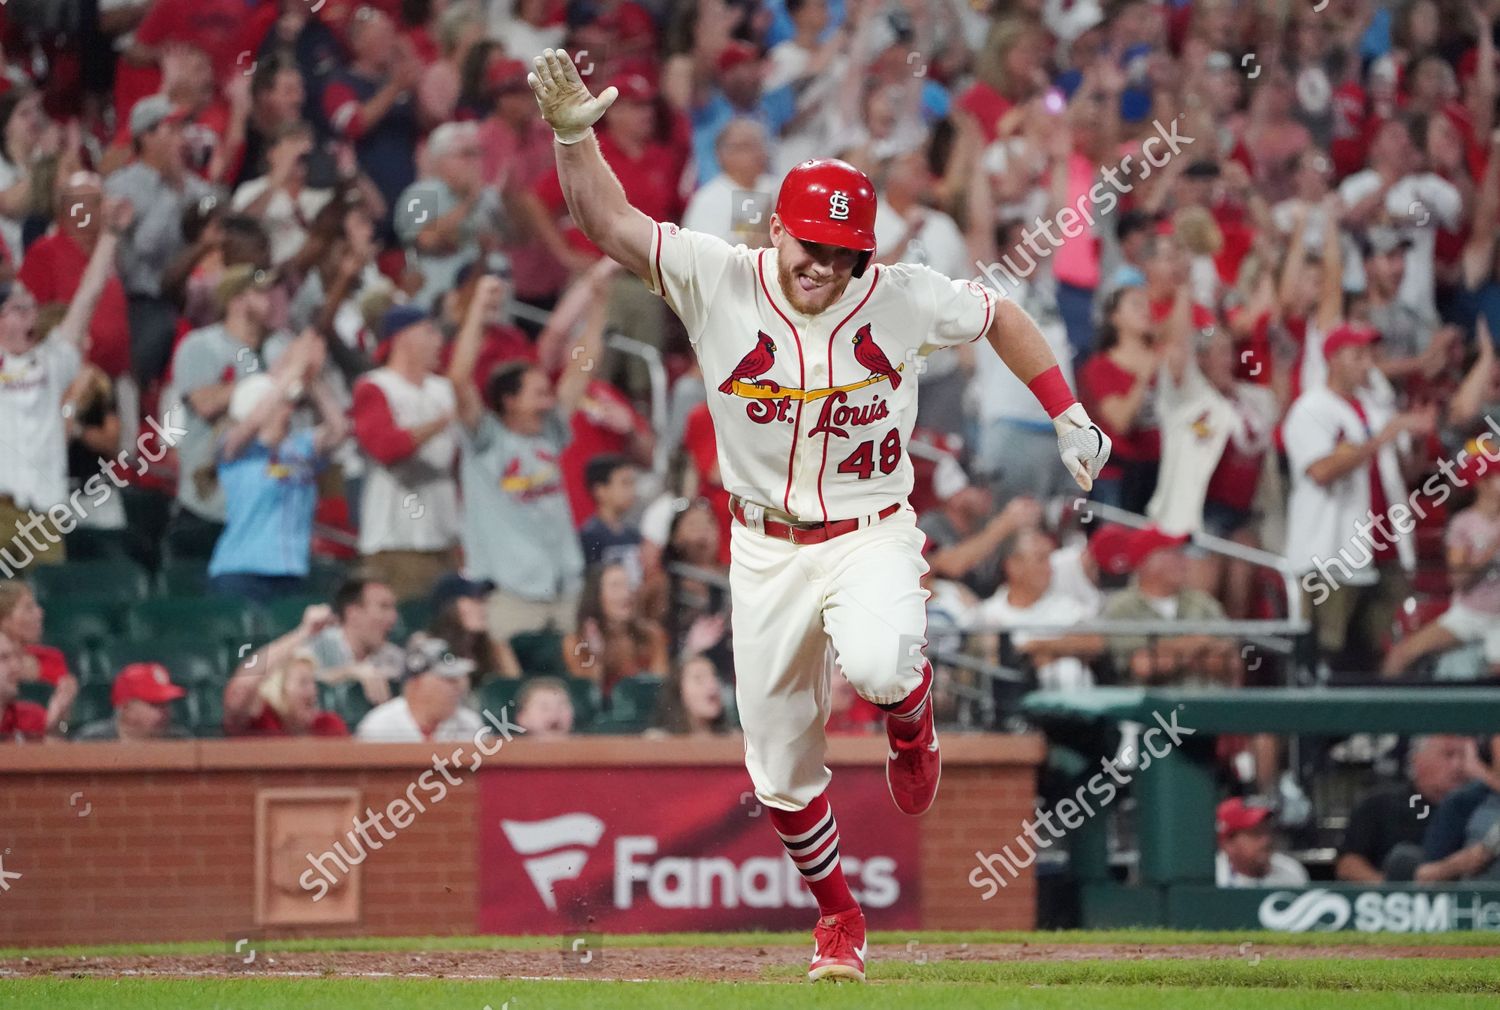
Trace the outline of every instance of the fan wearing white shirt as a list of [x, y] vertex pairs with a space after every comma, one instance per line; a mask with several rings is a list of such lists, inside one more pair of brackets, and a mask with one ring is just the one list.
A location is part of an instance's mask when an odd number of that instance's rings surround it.
[[1411, 122], [1397, 118], [1383, 124], [1371, 144], [1370, 168], [1347, 177], [1337, 190], [1345, 208], [1342, 216], [1345, 226], [1357, 229], [1380, 219], [1405, 230], [1411, 241], [1399, 298], [1430, 321], [1437, 318], [1434, 297], [1434, 261], [1436, 234], [1439, 228], [1456, 229], [1465, 215], [1464, 198], [1458, 189], [1438, 175], [1422, 170], [1422, 157], [1413, 136]]
[[1034, 528], [1018, 532], [1003, 564], [1007, 583], [974, 611], [975, 623], [985, 631], [1010, 631], [1010, 646], [1034, 666], [1039, 686], [1042, 690], [1077, 690], [1094, 686], [1094, 676], [1086, 662], [1103, 653], [1106, 644], [1100, 635], [1026, 630], [1035, 625], [1078, 625], [1096, 615], [1074, 597], [1054, 591], [1051, 559], [1055, 545], [1050, 536]]
[[[1410, 513], [1396, 440], [1405, 436], [1426, 437], [1436, 425], [1432, 409], [1393, 414], [1388, 405], [1366, 395], [1375, 361], [1371, 345], [1379, 336], [1367, 327], [1346, 325], [1335, 328], [1321, 347], [1327, 370], [1326, 386], [1306, 388], [1287, 412], [1282, 428], [1290, 472], [1285, 555], [1300, 576], [1321, 651], [1333, 657], [1343, 653], [1347, 644], [1360, 643], [1364, 652], [1389, 629], [1396, 603], [1406, 595], [1404, 570], [1415, 556], [1391, 507], [1396, 504]], [[1354, 666], [1371, 667], [1373, 655], [1343, 657]]]
[[361, 741], [414, 743], [472, 741], [484, 724], [478, 713], [461, 704], [469, 689], [469, 676], [475, 669], [474, 661], [455, 657], [447, 641], [418, 634], [409, 642], [406, 652], [401, 695], [374, 708], [360, 721], [355, 735]]
[[713, 235], [729, 243], [758, 248], [768, 244], [771, 195], [779, 188], [779, 180], [767, 173], [769, 158], [764, 128], [757, 121], [744, 117], [737, 117], [729, 122], [716, 138], [714, 147], [721, 172], [695, 191], [685, 210], [683, 226], [691, 230]]

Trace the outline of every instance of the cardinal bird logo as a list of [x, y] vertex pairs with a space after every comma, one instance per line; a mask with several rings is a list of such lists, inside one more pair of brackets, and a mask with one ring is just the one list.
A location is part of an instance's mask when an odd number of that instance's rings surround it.
[[898, 389], [902, 380], [900, 374], [890, 363], [886, 355], [873, 341], [871, 335], [871, 325], [867, 323], [859, 328], [853, 336], [854, 355], [858, 363], [868, 369], [871, 376], [882, 375], [888, 378], [892, 390]]
[[733, 393], [733, 385], [736, 380], [754, 381], [770, 369], [774, 363], [775, 345], [769, 336], [760, 330], [757, 335], [757, 344], [741, 360], [731, 373], [718, 388], [722, 392], [728, 394]]

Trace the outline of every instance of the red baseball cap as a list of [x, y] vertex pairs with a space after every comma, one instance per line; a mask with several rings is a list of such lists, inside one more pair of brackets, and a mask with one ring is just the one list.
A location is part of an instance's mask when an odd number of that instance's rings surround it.
[[1482, 480], [1500, 477], [1500, 460], [1491, 459], [1483, 444], [1472, 438], [1464, 447], [1468, 454], [1461, 465], [1455, 471], [1457, 477], [1467, 485], [1473, 485]]
[[527, 80], [529, 69], [528, 65], [522, 61], [513, 59], [500, 59], [491, 63], [486, 72], [486, 85], [497, 92], [502, 93], [518, 90], [528, 90]]
[[732, 40], [719, 54], [716, 65], [718, 74], [726, 74], [742, 64], [759, 60], [760, 56], [759, 52], [753, 44], [739, 40]]
[[1269, 807], [1247, 802], [1241, 797], [1234, 797], [1219, 803], [1216, 812], [1216, 830], [1218, 838], [1221, 842], [1233, 834], [1254, 828], [1268, 819], [1274, 813]]
[[657, 96], [657, 90], [655, 86], [647, 76], [638, 72], [618, 74], [609, 84], [619, 90], [619, 100], [628, 101], [647, 102], [654, 101]]
[[1325, 361], [1331, 359], [1334, 354], [1347, 347], [1368, 346], [1381, 338], [1379, 332], [1366, 325], [1358, 323], [1346, 323], [1335, 328], [1325, 339], [1323, 351]]
[[1089, 542], [1088, 549], [1103, 572], [1112, 575], [1121, 575], [1136, 569], [1156, 550], [1179, 548], [1190, 539], [1185, 535], [1170, 535], [1153, 526], [1137, 529], [1116, 524], [1101, 528]]
[[130, 700], [140, 700], [155, 704], [169, 703], [185, 696], [185, 690], [172, 682], [168, 670], [159, 663], [138, 662], [126, 665], [119, 671], [113, 685], [111, 697], [112, 705], [117, 709]]

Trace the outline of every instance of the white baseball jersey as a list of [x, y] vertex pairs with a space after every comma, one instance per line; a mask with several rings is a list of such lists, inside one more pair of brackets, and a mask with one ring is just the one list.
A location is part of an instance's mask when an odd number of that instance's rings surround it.
[[923, 357], [934, 349], [974, 341], [986, 333], [995, 315], [997, 293], [974, 282], [953, 280], [920, 265], [871, 266], [830, 308], [815, 316], [802, 315], [789, 304], [778, 283], [776, 250], [733, 247], [715, 237], [658, 222], [652, 242], [649, 283], [682, 319], [703, 370], [716, 437], [723, 487], [746, 500], [816, 522], [867, 516], [906, 499], [914, 482], [906, 447], [917, 413], [917, 385]]

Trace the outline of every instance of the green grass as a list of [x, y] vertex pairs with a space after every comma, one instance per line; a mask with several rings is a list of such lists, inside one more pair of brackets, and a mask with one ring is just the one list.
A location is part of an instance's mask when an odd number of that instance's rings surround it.
[[[1461, 931], [1405, 934], [1345, 932], [1333, 933], [1277, 933], [1253, 931], [1179, 931], [1164, 929], [1037, 931], [871, 931], [872, 944], [903, 944], [913, 939], [932, 944], [1040, 943], [1045, 944], [1162, 945], [1239, 944], [1249, 940], [1262, 947], [1289, 946], [1494, 946], [1500, 956], [1500, 933], [1489, 931]], [[265, 952], [429, 950], [434, 951], [495, 950], [554, 950], [560, 943], [557, 935], [525, 936], [482, 936], [316, 938], [256, 940], [255, 947]], [[607, 934], [605, 944], [616, 947], [647, 947], [808, 946], [807, 932]], [[32, 956], [218, 955], [226, 952], [223, 940], [0, 949], [0, 959]]]
[[[1496, 1005], [1494, 965], [1486, 992], [1381, 987], [1400, 981], [1392, 969], [1366, 975], [1338, 969], [1339, 962], [1303, 963], [1302, 967], [1257, 965], [1261, 981], [1245, 980], [1248, 970], [1232, 971], [1221, 977], [1193, 976], [1199, 984], [1182, 985], [1187, 979], [1155, 974], [1142, 964], [1010, 965], [988, 976], [852, 986], [674, 982], [633, 983], [578, 981], [541, 982], [390, 979], [32, 980], [0, 982], [0, 1007], [47, 1008], [51, 1010], [243, 1010], [290, 1007], [300, 1010], [397, 1010], [408, 1007], [424, 1010], [598, 1010], [604, 1008], [667, 1010], [767, 1010], [791, 1010], [802, 1007], [895, 1010], [1015, 1008], [1021, 1010], [1163, 1010], [1180, 1007], [1233, 1010], [1478, 1010]], [[1385, 962], [1389, 969], [1408, 962]], [[1440, 974], [1424, 981], [1442, 983]]]
[[[868, 986], [807, 985], [799, 961], [807, 942], [803, 933], [683, 934], [605, 937], [603, 968], [611, 948], [666, 946], [703, 947], [702, 968], [712, 971], [713, 948], [727, 946], [788, 947], [786, 963], [765, 970], [762, 982], [600, 982], [585, 975], [556, 981], [240, 976], [183, 979], [56, 977], [0, 980], [0, 1010], [281, 1010], [284, 1006], [304, 1010], [608, 1010], [798, 1010], [802, 1007], [869, 1010], [990, 1010], [1176, 1010], [1476, 1010], [1500, 1006], [1500, 946], [1494, 933], [1419, 935], [1208, 933], [1138, 930], [1051, 933], [945, 932], [871, 934], [876, 943], [901, 945], [917, 939], [907, 960], [876, 959]], [[1098, 944], [1241, 944], [1249, 939], [1256, 955], [1174, 960], [982, 961], [936, 960], [919, 964], [924, 944], [1049, 943]], [[429, 937], [256, 941], [260, 951], [507, 950], [557, 951], [557, 937]], [[1274, 949], [1310, 944], [1434, 947], [1456, 944], [1494, 946], [1495, 958], [1278, 958]], [[225, 943], [204, 942], [32, 950], [29, 955], [224, 955]], [[538, 958], [535, 975], [557, 974], [555, 958]], [[20, 953], [0, 950], [0, 968]]]

